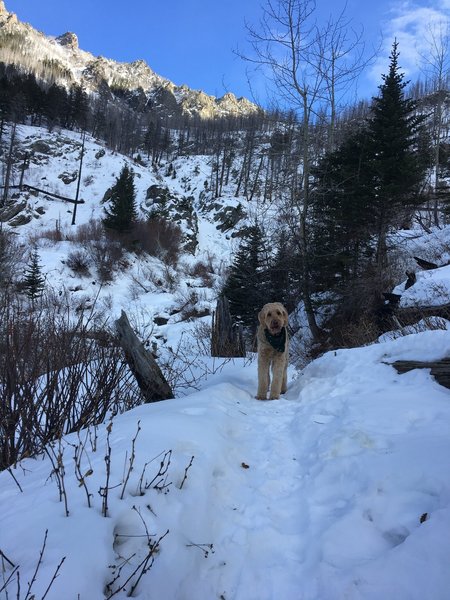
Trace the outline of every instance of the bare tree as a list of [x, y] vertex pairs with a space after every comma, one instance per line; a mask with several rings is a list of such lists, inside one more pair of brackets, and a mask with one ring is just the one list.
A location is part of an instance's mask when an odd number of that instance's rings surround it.
[[319, 339], [321, 333], [316, 321], [315, 314], [312, 306], [309, 279], [307, 228], [307, 218], [310, 201], [310, 130], [313, 118], [324, 95], [324, 65], [316, 63], [320, 56], [318, 49], [317, 28], [313, 19], [316, 3], [312, 0], [267, 0], [262, 9], [262, 16], [258, 27], [247, 26], [250, 43], [254, 53], [253, 57], [241, 56], [246, 60], [258, 66], [271, 78], [281, 102], [291, 107], [301, 116], [301, 151], [298, 182], [292, 194], [295, 208], [299, 211], [300, 247], [303, 269], [303, 299], [310, 329], [314, 338]]
[[438, 196], [440, 161], [440, 145], [443, 132], [444, 118], [445, 113], [444, 106], [447, 96], [450, 67], [450, 25], [448, 21], [441, 21], [429, 24], [427, 34], [424, 39], [427, 49], [427, 53], [421, 53], [422, 67], [427, 79], [431, 84], [433, 92], [434, 110], [433, 128], [434, 156], [434, 181], [433, 183], [434, 191], [433, 220], [435, 225], [439, 226], [438, 201]]
[[329, 114], [327, 149], [332, 151], [335, 146], [335, 134], [338, 111], [345, 97], [363, 70], [371, 61], [374, 56], [375, 52], [367, 57], [362, 28], [356, 29], [353, 25], [351, 19], [347, 18], [343, 9], [335, 20], [331, 16], [318, 33], [317, 40], [319, 56], [317, 62], [323, 69], [323, 77], [326, 96], [324, 100], [328, 103], [328, 116]]

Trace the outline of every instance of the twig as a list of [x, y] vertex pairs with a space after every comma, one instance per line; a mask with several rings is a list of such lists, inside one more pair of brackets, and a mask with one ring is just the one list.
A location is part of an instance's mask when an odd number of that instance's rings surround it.
[[133, 470], [133, 466], [135, 458], [135, 443], [141, 429], [140, 424], [140, 419], [137, 424], [137, 431], [135, 436], [132, 440], [132, 446], [128, 470], [123, 482], [122, 491], [119, 499], [123, 499], [126, 487], [132, 470]]
[[21, 493], [22, 492], [23, 494], [23, 490], [13, 473], [10, 467], [7, 470], [15, 482], [18, 487]]
[[213, 544], [201, 544], [189, 543], [191, 544], [186, 544], [186, 547], [195, 547], [199, 549], [204, 553], [204, 557], [207, 558], [209, 554], [209, 552], [214, 553]]
[[52, 444], [44, 447], [44, 450], [52, 463], [53, 469], [50, 475], [55, 475], [59, 494], [59, 500], [64, 502], [66, 516], [69, 516], [68, 501], [65, 485], [65, 473], [63, 457], [64, 452], [62, 448], [61, 439], [59, 439], [59, 449], [57, 455]]
[[6, 561], [10, 566], [14, 568], [16, 565], [10, 560], [8, 558], [0, 548], [0, 557]]
[[[19, 570], [18, 572], [19, 567], [17, 566], [16, 565], [7, 580], [3, 583], [2, 587], [0, 587], [0, 592], [4, 591], [9, 584], [12, 578], [17, 574], [18, 579], [20, 582]], [[19, 590], [18, 595], [20, 592], [20, 583], [18, 584]], [[21, 595], [17, 596], [20, 597], [20, 596]]]
[[[40, 552], [38, 561], [34, 572], [30, 582], [28, 584], [27, 595], [26, 593], [25, 600], [27, 600], [30, 596], [30, 594], [32, 587], [35, 583], [38, 572], [42, 563], [42, 558], [45, 551], [46, 544], [48, 533], [48, 528], [45, 532], [44, 539]], [[34, 597], [32, 596], [31, 596], [32, 599]]]
[[104, 459], [106, 466], [106, 479], [105, 486], [99, 488], [99, 493], [102, 498], [102, 515], [107, 518], [108, 514], [108, 497], [109, 485], [111, 466], [111, 454], [110, 435], [112, 430], [113, 424], [112, 419], [107, 427], [107, 436], [106, 440], [107, 448], [106, 454]]
[[151, 487], [160, 491], [164, 490], [164, 489], [169, 487], [172, 483], [166, 484], [167, 478], [167, 474], [170, 464], [171, 460], [172, 450], [168, 450], [164, 455], [159, 468], [158, 472], [155, 476], [150, 482], [145, 485], [145, 489], [149, 489]]
[[44, 600], [58, 575], [60, 569], [66, 558], [65, 555], [61, 560], [57, 567], [49, 584], [41, 600]]
[[87, 498], [88, 507], [91, 508], [91, 500], [92, 495], [89, 491], [86, 482], [86, 478], [94, 473], [88, 457], [87, 452], [86, 454], [89, 464], [89, 468], [83, 475], [81, 468], [81, 462], [82, 456], [85, 451], [85, 445], [86, 441], [84, 442], [81, 441], [79, 431], [78, 433], [78, 438], [80, 443], [76, 445], [73, 443], [74, 450], [75, 472], [76, 477], [79, 482], [79, 487], [83, 487], [85, 491]]
[[[147, 554], [125, 581], [120, 587], [113, 591], [107, 596], [106, 600], [108, 600], [120, 592], [125, 590], [126, 587], [136, 574], [140, 571], [139, 575], [130, 589], [128, 596], [132, 596], [143, 575], [145, 575], [152, 566], [154, 562], [154, 555], [158, 552], [160, 543], [168, 535], [169, 531], [168, 529], [157, 541], [153, 543], [149, 540], [149, 550]], [[107, 584], [106, 588], [109, 592], [112, 584], [120, 577], [121, 568], [125, 565], [122, 565], [117, 576], [109, 583]]]
[[193, 456], [192, 456], [190, 461], [186, 468], [185, 469], [184, 476], [179, 487], [180, 491], [182, 489], [185, 482], [187, 478], [187, 475], [188, 471], [192, 465], [195, 457]]

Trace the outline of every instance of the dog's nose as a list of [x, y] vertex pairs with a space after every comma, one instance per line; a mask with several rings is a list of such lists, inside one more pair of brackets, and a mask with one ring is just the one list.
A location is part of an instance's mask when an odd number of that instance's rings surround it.
[[280, 324], [278, 320], [274, 319], [271, 323], [271, 327], [272, 329], [276, 329], [280, 328]]

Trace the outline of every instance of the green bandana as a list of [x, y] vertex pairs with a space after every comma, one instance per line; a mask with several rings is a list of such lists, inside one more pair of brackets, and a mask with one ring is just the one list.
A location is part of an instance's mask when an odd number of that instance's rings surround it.
[[285, 352], [286, 338], [286, 328], [283, 327], [280, 333], [275, 335], [271, 334], [268, 329], [264, 329], [266, 339], [271, 346], [276, 350], [281, 353]]

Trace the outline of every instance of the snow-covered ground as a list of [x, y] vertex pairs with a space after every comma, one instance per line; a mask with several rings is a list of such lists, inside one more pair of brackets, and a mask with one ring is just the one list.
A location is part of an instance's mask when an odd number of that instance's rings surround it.
[[[107, 425], [100, 426], [96, 433], [67, 436], [61, 445], [69, 517], [65, 513], [49, 458], [28, 459], [10, 472], [0, 473], [0, 549], [19, 570], [22, 594], [32, 580], [47, 529], [46, 547], [32, 592], [41, 599], [62, 557], [66, 557], [46, 598], [93, 600], [107, 597], [106, 586], [124, 566], [111, 591], [138, 569], [127, 590], [141, 573], [150, 546], [168, 531], [154, 557], [154, 564], [140, 580], [133, 596], [141, 598], [255, 600], [379, 600], [390, 597], [399, 600], [448, 600], [450, 585], [450, 478], [450, 391], [438, 385], [424, 369], [400, 375], [388, 364], [399, 359], [438, 359], [450, 353], [450, 330], [424, 332], [358, 349], [329, 352], [299, 373], [293, 372], [288, 392], [280, 401], [255, 401], [256, 362], [231, 361], [205, 383], [201, 390], [183, 398], [140, 407], [115, 418], [109, 437], [111, 456], [107, 517], [103, 516], [100, 490], [106, 486]], [[163, 490], [147, 488], [168, 451], [172, 451]], [[74, 446], [85, 446], [80, 468], [86, 483], [92, 506], [88, 508], [86, 491], [75, 475]], [[17, 579], [13, 576], [7, 588], [11, 598], [16, 598]], [[3, 559], [3, 581], [10, 576], [14, 568]], [[134, 437], [135, 441], [133, 469], [126, 484]], [[114, 597], [127, 597], [124, 590]]]
[[[71, 229], [71, 206], [31, 196], [29, 208], [38, 217], [16, 231], [23, 244], [34, 235], [48, 283], [69, 293], [75, 305], [78, 296], [103, 301], [112, 318], [124, 307], [141, 338], [158, 339], [158, 344], [192, 354], [191, 373], [173, 400], [138, 407], [100, 426], [64, 438], [44, 455], [25, 461], [0, 475], [0, 599], [95, 600], [132, 596], [152, 600], [448, 600], [450, 596], [450, 390], [438, 385], [426, 369], [399, 375], [390, 363], [400, 359], [433, 360], [450, 356], [450, 330], [443, 320], [437, 330], [398, 336], [398, 332], [364, 348], [329, 352], [300, 371], [291, 366], [288, 392], [278, 401], [262, 402], [255, 399], [257, 372], [254, 356], [222, 363], [201, 355], [201, 344], [196, 345], [197, 325], [172, 312], [178, 296], [197, 289], [203, 303], [212, 305], [216, 295], [186, 273], [194, 260], [209, 256], [217, 266], [230, 258], [231, 240], [219, 233], [213, 220], [199, 213], [199, 246], [196, 256], [183, 257], [178, 269], [177, 290], [152, 286], [145, 273], [162, 273], [162, 263], [153, 257], [128, 259], [128, 267], [100, 289], [93, 279], [75, 276], [63, 262], [75, 244], [66, 239], [56, 244], [37, 234], [52, 226]], [[88, 139], [85, 160], [84, 204], [78, 207], [77, 224], [102, 216], [101, 197], [120, 172], [124, 158], [107, 152], [98, 159], [99, 145]], [[187, 177], [196, 200], [210, 169], [206, 157], [176, 163], [177, 181], [135, 164], [138, 204], [142, 207], [148, 185], [165, 183], [180, 194], [186, 193]], [[75, 170], [80, 142], [69, 134], [58, 163], [45, 157], [26, 174], [31, 185], [51, 184], [51, 190], [73, 196], [75, 183], [64, 188], [57, 175]], [[394, 291], [402, 294], [401, 305], [448, 303], [450, 285], [449, 267], [417, 274], [417, 284], [405, 292], [402, 283]], [[447, 262], [449, 228], [426, 238], [405, 234], [404, 243], [408, 255]], [[19, 137], [33, 144], [34, 128], [20, 128]], [[167, 324], [155, 325], [154, 316], [167, 316]], [[133, 278], [146, 285], [133, 286]]]

